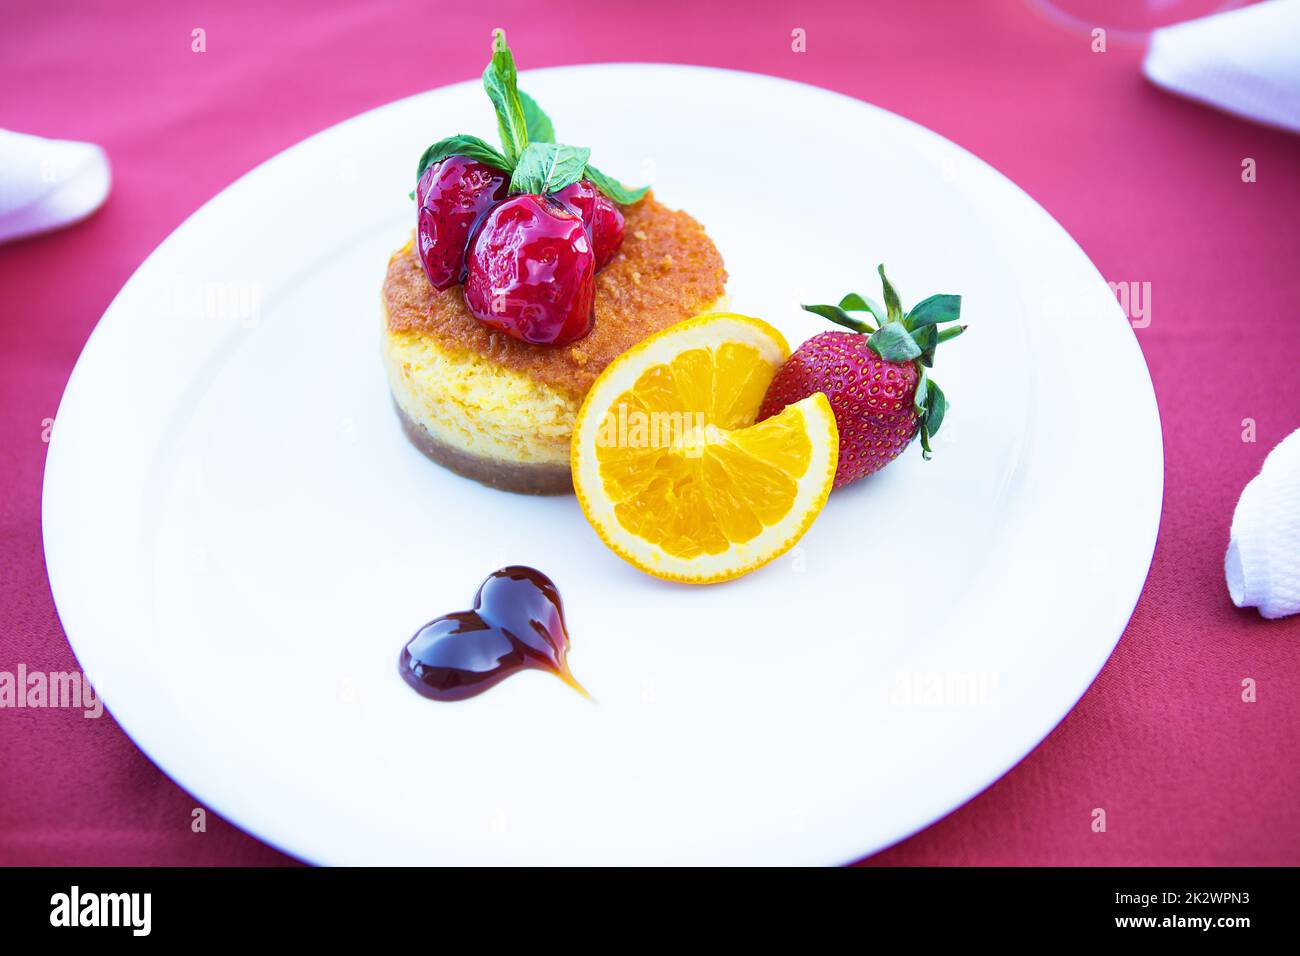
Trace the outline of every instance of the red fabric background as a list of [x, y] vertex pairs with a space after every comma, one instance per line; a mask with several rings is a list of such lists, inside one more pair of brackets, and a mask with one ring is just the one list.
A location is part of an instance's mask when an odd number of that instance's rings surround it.
[[[1163, 522], [1150, 579], [1118, 650], [1078, 707], [1018, 768], [942, 822], [871, 860], [888, 864], [1299, 864], [1300, 847], [1300, 618], [1272, 623], [1231, 607], [1222, 579], [1222, 558], [1234, 501], [1271, 446], [1300, 424], [1300, 226], [1300, 140], [1174, 99], [1141, 80], [1140, 49], [1113, 43], [1104, 55], [1090, 52], [1089, 39], [1020, 2], [799, 3], [582, 3], [568, 9], [522, 1], [488, 5], [171, 2], [18, 4], [5, 0], [0, 38], [0, 127], [103, 143], [115, 167], [115, 193], [97, 217], [71, 230], [0, 247], [0, 671], [75, 667], [52, 604], [43, 564], [39, 512], [43, 463], [42, 420], [52, 416], [81, 346], [112, 297], [151, 249], [196, 208], [241, 174], [309, 134], [386, 101], [479, 74], [490, 27], [503, 24], [529, 67], [601, 61], [664, 61], [703, 64], [779, 75], [848, 93], [917, 120], [983, 157], [1026, 189], [1074, 235], [1108, 279], [1152, 283], [1152, 322], [1139, 333], [1163, 415], [1167, 475]], [[68, 710], [0, 710], [0, 864], [278, 864], [288, 859], [216, 818], [198, 835], [189, 826], [194, 801], [154, 767], [108, 717], [94, 722]], [[1089, 826], [1094, 806], [1108, 810], [1108, 831], [1097, 835]], [[1242, 703], [1239, 685], [1247, 676], [1258, 681], [1258, 702]], [[207, 53], [190, 52], [193, 27], [207, 29]], [[1244, 157], [1257, 159], [1258, 183], [1239, 178]], [[790, 51], [795, 27], [807, 30], [807, 53]], [[1240, 440], [1246, 417], [1257, 419], [1258, 442]]]

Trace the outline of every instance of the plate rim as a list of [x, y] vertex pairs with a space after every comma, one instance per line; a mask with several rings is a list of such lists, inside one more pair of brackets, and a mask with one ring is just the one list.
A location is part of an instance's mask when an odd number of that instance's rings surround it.
[[[1139, 383], [1150, 402], [1150, 424], [1155, 430], [1150, 479], [1154, 505], [1149, 532], [1141, 537], [1146, 542], [1137, 554], [1144, 571], [1136, 580], [1131, 600], [1116, 602], [1118, 629], [1099, 661], [1042, 732], [1032, 731], [1030, 744], [995, 775], [972, 788], [962, 788], [959, 799], [942, 801], [948, 808], [935, 816], [925, 810], [917, 814], [919, 821], [890, 842], [867, 848], [848, 860], [824, 862], [853, 862], [894, 846], [952, 814], [1010, 773], [1060, 725], [1091, 687], [1123, 637], [1149, 576], [1163, 515], [1164, 485], [1163, 427], [1150, 369], [1132, 325], [1126, 321], [1129, 342], [1144, 374]], [[524, 71], [522, 76], [608, 70], [663, 70], [689, 73], [704, 72], [736, 76], [828, 94], [917, 129], [926, 137], [975, 161], [1050, 221], [1100, 282], [1105, 279], [1074, 237], [1034, 197], [974, 152], [911, 119], [845, 93], [793, 79], [754, 72], [699, 65], [642, 62], [576, 64]], [[68, 378], [56, 412], [56, 423], [64, 411], [83, 367], [93, 361], [94, 344], [102, 338], [102, 330], [133, 283], [188, 224], [242, 182], [265, 173], [266, 168], [347, 125], [430, 95], [478, 85], [470, 79], [400, 97], [343, 119], [271, 155], [229, 183], [182, 220], [148, 254], [114, 296], [88, 336]], [[64, 576], [64, 585], [56, 585], [56, 567], [61, 567], [58, 541], [52, 541], [51, 475], [64, 456], [56, 427], [47, 452], [42, 480], [41, 512], [42, 544], [53, 604], [62, 629], [80, 666], [82, 657], [77, 640], [64, 624], [64, 605], [73, 603], [74, 585]], [[243, 821], [244, 813], [230, 813], [224, 803], [204, 799], [200, 801], [239, 829], [282, 852], [305, 862], [324, 862], [329, 853], [319, 855]], [[139, 739], [143, 732], [123, 722], [114, 708], [104, 702], [120, 729], [173, 783], [198, 800], [197, 792], [176, 775]]]

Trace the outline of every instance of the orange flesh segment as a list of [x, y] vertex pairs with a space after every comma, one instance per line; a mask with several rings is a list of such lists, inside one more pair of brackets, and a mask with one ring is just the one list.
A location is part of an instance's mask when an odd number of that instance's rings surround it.
[[792, 408], [763, 422], [751, 425], [775, 370], [752, 345], [725, 342], [715, 348], [693, 348], [674, 357], [670, 363], [650, 367], [614, 403], [602, 426], [619, 430], [597, 447], [601, 483], [614, 506], [615, 517], [626, 531], [680, 558], [721, 554], [733, 544], [748, 542], [791, 512], [798, 492], [797, 480], [806, 473], [814, 451], [799, 410]]

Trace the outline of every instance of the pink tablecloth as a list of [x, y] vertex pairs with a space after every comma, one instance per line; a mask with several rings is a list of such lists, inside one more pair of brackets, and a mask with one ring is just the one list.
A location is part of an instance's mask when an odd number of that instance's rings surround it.
[[[489, 28], [503, 24], [529, 67], [599, 61], [673, 61], [770, 73], [842, 91], [915, 119], [983, 157], [1026, 189], [1074, 235], [1109, 280], [1151, 282], [1151, 322], [1138, 333], [1153, 376], [1163, 418], [1167, 472], [1163, 524], [1149, 583], [1116, 653], [1077, 708], [1019, 767], [950, 817], [872, 860], [890, 863], [1300, 864], [1300, 619], [1272, 623], [1231, 607], [1223, 585], [1222, 560], [1233, 503], [1269, 448], [1300, 423], [1300, 138], [1241, 122], [1158, 92], [1139, 77], [1140, 49], [1115, 43], [1093, 54], [1088, 37], [1017, 2], [777, 4], [646, 3], [583, 3], [568, 15], [534, 3], [474, 4], [296, 2], [269, 4], [135, 2], [125, 7], [48, 0], [6, 9], [0, 37], [0, 127], [103, 143], [115, 164], [116, 188], [105, 210], [82, 227], [0, 248], [0, 671], [75, 667], [54, 611], [43, 566], [39, 515], [44, 419], [53, 416], [69, 371], [99, 315], [147, 253], [198, 206], [247, 170], [313, 132], [386, 101], [478, 74]], [[195, 803], [142, 756], [110, 719], [88, 720], [69, 710], [0, 710], [0, 863], [279, 863], [288, 859], [217, 819], [198, 835], [189, 826]], [[802, 151], [843, 168], [831, 133]], [[1244, 184], [1239, 173], [1245, 157], [1256, 159], [1258, 181]], [[1109, 814], [1105, 834], [1089, 828], [1095, 806]], [[191, 52], [191, 30], [206, 30], [206, 54]], [[806, 30], [807, 53], [791, 52], [793, 29]], [[1244, 418], [1257, 422], [1257, 443], [1242, 442]], [[1257, 682], [1257, 702], [1240, 699], [1244, 678]]]

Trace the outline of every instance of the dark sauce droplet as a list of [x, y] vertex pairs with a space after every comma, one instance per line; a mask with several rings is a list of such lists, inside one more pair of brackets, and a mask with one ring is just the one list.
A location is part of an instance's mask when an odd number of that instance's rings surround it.
[[569, 644], [559, 592], [550, 577], [530, 567], [512, 566], [494, 572], [479, 587], [472, 609], [440, 616], [422, 627], [401, 651], [399, 667], [403, 677], [420, 694], [439, 701], [456, 701], [476, 696], [517, 671], [527, 668], [551, 671], [584, 696], [589, 696], [569, 671], [566, 659]]

